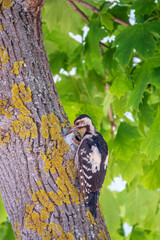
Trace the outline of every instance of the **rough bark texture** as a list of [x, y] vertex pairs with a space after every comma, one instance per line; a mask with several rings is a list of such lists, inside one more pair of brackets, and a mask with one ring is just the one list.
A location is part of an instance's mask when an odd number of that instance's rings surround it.
[[41, 11], [45, 0], [16, 0], [12, 2], [9, 0], [1, 0], [0, 27], [0, 107], [0, 186], [2, 198], [17, 239], [29, 240], [30, 239], [110, 239], [104, 220], [99, 209], [97, 220], [94, 220], [89, 211], [85, 208], [83, 200], [79, 191], [78, 181], [76, 177], [76, 172], [74, 168], [73, 157], [75, 153], [75, 149], [71, 149], [65, 142], [62, 136], [68, 125], [68, 120], [65, 114], [56, 89], [53, 80], [43, 43], [41, 24]]

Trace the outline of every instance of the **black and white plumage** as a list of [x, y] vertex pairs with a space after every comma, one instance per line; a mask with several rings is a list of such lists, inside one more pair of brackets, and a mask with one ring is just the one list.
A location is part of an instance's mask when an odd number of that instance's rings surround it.
[[106, 143], [104, 139], [100, 133], [96, 131], [96, 129], [92, 122], [91, 118], [87, 114], [83, 114], [75, 119], [73, 127], [70, 131], [65, 134], [67, 135], [73, 132], [82, 132], [83, 135], [76, 153], [75, 161], [78, 171], [81, 192], [84, 199], [86, 205], [90, 207], [90, 210], [93, 216], [96, 217], [97, 202], [99, 198], [100, 190], [103, 184], [107, 168], [108, 162], [108, 148]]

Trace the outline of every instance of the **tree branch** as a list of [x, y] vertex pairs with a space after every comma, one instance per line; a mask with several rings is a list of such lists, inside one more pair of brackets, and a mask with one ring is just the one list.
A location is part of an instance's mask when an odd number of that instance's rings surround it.
[[[99, 14], [100, 12], [100, 10], [94, 6], [84, 1], [80, 0], [72, 0], [72, 2], [76, 2], [84, 6], [94, 12], [94, 13]], [[127, 22], [125, 22], [125, 21], [120, 19], [116, 17], [114, 17], [114, 21], [121, 24], [125, 26], [129, 26], [131, 25]]]
[[66, 0], [71, 7], [82, 17], [85, 21], [89, 23], [90, 22], [88, 18], [76, 5], [70, 0]]
[[99, 9], [92, 5], [84, 1], [80, 0], [73, 0], [71, 1], [76, 2], [84, 6], [97, 14], [99, 14], [100, 10], [99, 12]]
[[102, 47], [111, 48], [105, 44], [101, 42], [100, 43], [99, 41], [100, 47], [104, 46]]
[[[89, 23], [90, 21], [86, 15], [71, 1], [73, 0], [66, 0], [73, 9], [87, 22]], [[101, 53], [102, 51], [102, 46], [107, 48], [111, 48], [109, 47], [103, 43], [101, 42], [99, 42], [101, 49]], [[89, 4], [85, 3], [87, 4], [85, 5], [91, 5]]]
[[[111, 126], [112, 131], [111, 132], [112, 137], [114, 137], [114, 129], [116, 126], [114, 122], [114, 119], [112, 113], [111, 108], [109, 105], [108, 111], [108, 115], [110, 120]], [[105, 86], [106, 88], [106, 93], [108, 93], [109, 87], [108, 83], [107, 82]], [[108, 72], [108, 70], [106, 70], [106, 75]]]
[[116, 17], [114, 17], [114, 21], [128, 27], [129, 26], [131, 25], [127, 22], [125, 22], [125, 21], [120, 19]]

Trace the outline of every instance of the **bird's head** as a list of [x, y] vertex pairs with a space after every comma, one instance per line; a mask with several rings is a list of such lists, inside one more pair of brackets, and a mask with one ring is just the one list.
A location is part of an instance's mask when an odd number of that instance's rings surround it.
[[84, 114], [83, 114], [79, 116], [74, 120], [74, 122], [73, 127], [64, 135], [68, 135], [73, 132], [82, 132], [83, 135], [87, 133], [94, 134], [95, 132], [96, 131], [91, 119], [88, 115]]

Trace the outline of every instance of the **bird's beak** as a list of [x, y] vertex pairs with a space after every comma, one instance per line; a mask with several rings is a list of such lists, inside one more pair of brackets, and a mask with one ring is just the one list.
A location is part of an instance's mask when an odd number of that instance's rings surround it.
[[76, 132], [78, 130], [76, 126], [73, 126], [70, 130], [65, 133], [65, 137], [66, 136], [72, 133], [72, 132]]

